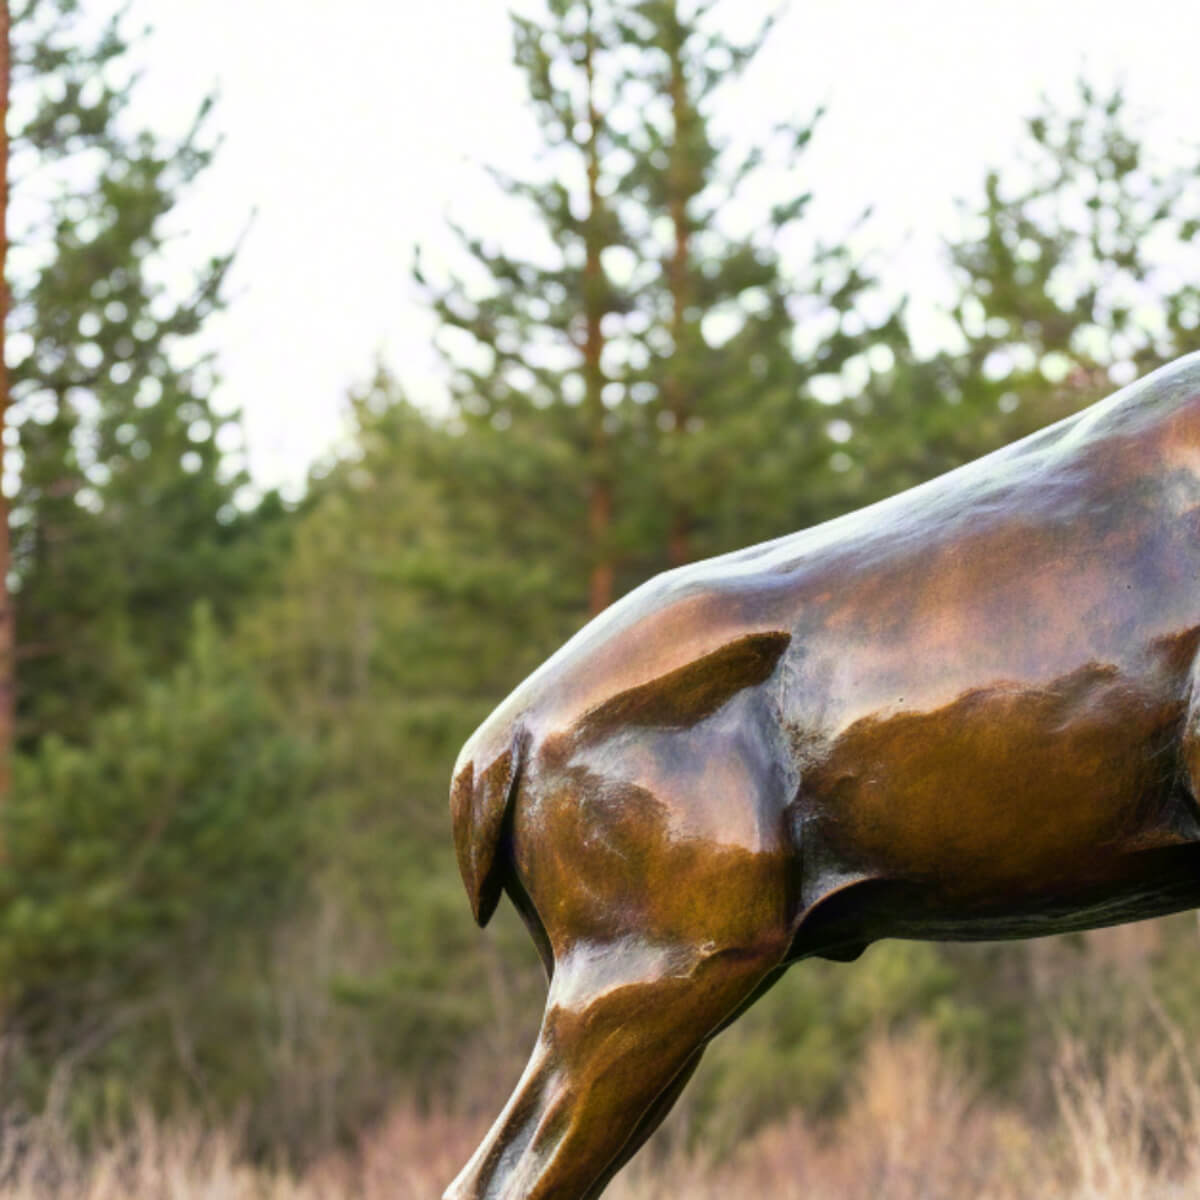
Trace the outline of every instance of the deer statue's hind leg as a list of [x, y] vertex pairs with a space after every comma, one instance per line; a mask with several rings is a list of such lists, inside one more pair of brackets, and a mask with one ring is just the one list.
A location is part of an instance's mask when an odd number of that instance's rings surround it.
[[[791, 942], [792, 861], [781, 812], [789, 789], [754, 696], [745, 692], [695, 727], [643, 728], [635, 739], [603, 727], [547, 747], [525, 765], [511, 825], [511, 888], [554, 962], [539, 1038], [517, 1089], [478, 1151], [446, 1193], [447, 1200], [592, 1200], [667, 1114], [711, 1037], [756, 994], [783, 962]], [[685, 690], [684, 700], [699, 697], [703, 714], [713, 697], [699, 687]], [[679, 703], [665, 715], [680, 721]]]
[[[625, 1164], [629, 1162], [665, 1120], [700, 1064], [707, 1039], [645, 1113], [629, 1139], [586, 1194], [583, 1200], [595, 1200]], [[787, 967], [785, 963], [777, 966], [763, 977], [757, 987], [747, 994], [740, 1003], [727, 1014], [715, 1032], [719, 1032], [749, 1007], [781, 977]]]
[[630, 1161], [663, 1122], [672, 1109], [699, 1065], [703, 1054], [703, 1044], [692, 1056], [667, 1087], [643, 1115], [639, 1123], [616, 1157], [607, 1166], [600, 1177], [591, 1186], [582, 1200], [595, 1200], [626, 1163]]
[[518, 1088], [475, 1156], [446, 1194], [453, 1200], [591, 1200], [667, 1114], [710, 1037], [743, 1006], [781, 965], [790, 944], [786, 858], [779, 845], [718, 846], [665, 837], [636, 818], [637, 798], [628, 796], [608, 809], [592, 804], [589, 827], [561, 825], [555, 832], [554, 851], [526, 873], [529, 894], [544, 922], [555, 960], [538, 1041]]
[[516, 1091], [479, 1150], [448, 1191], [446, 1200], [579, 1200], [594, 1195], [664, 1117], [697, 1062], [707, 1037], [752, 991], [785, 950], [783, 940], [762, 945], [700, 953], [634, 944], [589, 946], [557, 965], [536, 1047]]

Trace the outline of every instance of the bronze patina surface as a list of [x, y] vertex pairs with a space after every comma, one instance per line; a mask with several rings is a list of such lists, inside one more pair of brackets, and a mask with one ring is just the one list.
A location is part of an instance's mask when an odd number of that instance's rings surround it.
[[484, 923], [507, 891], [536, 939], [551, 980], [541, 1031], [527, 1070], [484, 1143], [445, 1195], [460, 1200], [575, 1200], [596, 1195], [664, 1117], [710, 1040], [795, 960], [814, 955], [849, 959], [879, 937], [967, 939], [1023, 937], [1136, 919], [1200, 904], [1200, 709], [1195, 690], [1200, 639], [1200, 355], [1174, 363], [1070, 419], [927, 484], [822, 526], [656, 577], [590, 623], [509, 697], [466, 745], [455, 771], [451, 802], [458, 859], [477, 920]]

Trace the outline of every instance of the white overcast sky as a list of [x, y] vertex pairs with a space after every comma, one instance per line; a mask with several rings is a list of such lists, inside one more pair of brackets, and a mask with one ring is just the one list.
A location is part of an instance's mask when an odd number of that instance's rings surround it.
[[[537, 143], [520, 76], [510, 62], [508, 4], [486, 0], [135, 0], [133, 15], [155, 26], [136, 108], [140, 120], [165, 131], [180, 130], [197, 99], [215, 84], [221, 95], [215, 123], [225, 136], [221, 154], [180, 214], [196, 251], [225, 248], [257, 211], [232, 278], [233, 305], [208, 334], [224, 376], [218, 399], [244, 411], [252, 471], [264, 484], [295, 482], [340, 433], [346, 391], [381, 354], [417, 399], [436, 405], [443, 390], [431, 344], [433, 326], [408, 280], [411, 247], [420, 242], [435, 258], [446, 251], [446, 215], [501, 240], [515, 233], [481, 168], [487, 162], [521, 175]], [[1081, 69], [1101, 86], [1121, 79], [1135, 108], [1150, 113], [1157, 144], [1200, 143], [1200, 2], [1187, 0], [794, 0], [759, 59], [722, 102], [721, 126], [750, 141], [779, 119], [828, 108], [799, 185], [815, 191], [814, 223], [832, 236], [867, 204], [875, 209], [870, 238], [886, 252], [876, 264], [891, 290], [933, 300], [937, 239], [954, 227], [953, 197], [977, 195], [984, 168], [1012, 157], [1022, 119], [1043, 92], [1067, 98]], [[723, 12], [731, 28], [744, 28], [771, 6], [757, 0], [726, 0]]]

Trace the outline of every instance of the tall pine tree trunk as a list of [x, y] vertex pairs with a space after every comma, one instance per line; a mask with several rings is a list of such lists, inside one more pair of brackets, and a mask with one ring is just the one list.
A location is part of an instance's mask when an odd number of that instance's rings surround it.
[[[689, 102], [682, 58], [684, 49], [678, 40], [678, 21], [673, 14], [670, 52], [670, 94], [674, 131], [666, 180], [669, 217], [674, 231], [674, 248], [668, 267], [668, 285], [671, 298], [671, 332], [674, 349], [664, 382], [663, 401], [672, 419], [667, 437], [684, 438], [689, 413], [687, 391], [683, 376], [689, 359], [686, 311], [689, 303], [690, 237], [687, 208], [690, 197], [690, 171], [688, 136], [690, 124]], [[678, 566], [690, 561], [691, 512], [680, 495], [679, 481], [676, 477], [668, 534], [667, 557], [670, 567]]]
[[[8, 502], [0, 489], [0, 798], [7, 794], [10, 785], [11, 761], [14, 732], [15, 680], [14, 613], [8, 582], [11, 561]], [[0, 434], [7, 426], [9, 399], [9, 381], [5, 355], [6, 348], [5, 333], [9, 308], [9, 294], [7, 282], [8, 211], [8, 169], [9, 151], [7, 127], [10, 75], [10, 16], [8, 0], [0, 0]]]
[[603, 399], [604, 378], [601, 361], [604, 346], [602, 323], [607, 298], [601, 256], [603, 241], [599, 187], [598, 113], [594, 93], [594, 41], [591, 4], [587, 5], [588, 27], [585, 42], [585, 69], [587, 89], [587, 118], [589, 131], [586, 146], [588, 205], [585, 227], [584, 311], [585, 315], [584, 378], [589, 444], [588, 497], [588, 539], [592, 557], [588, 591], [589, 615], [596, 615], [612, 602], [615, 573], [610, 536], [613, 514], [613, 485]]

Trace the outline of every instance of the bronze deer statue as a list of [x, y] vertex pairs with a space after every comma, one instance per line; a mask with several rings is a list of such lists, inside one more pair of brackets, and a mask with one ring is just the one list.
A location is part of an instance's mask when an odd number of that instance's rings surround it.
[[712, 1038], [800, 958], [850, 959], [881, 937], [966, 940], [1028, 937], [1136, 920], [1200, 904], [1200, 698], [1200, 354], [1166, 367], [1077, 415], [914, 489], [816, 528], [657, 576], [592, 621], [516, 690], [469, 740], [455, 769], [451, 799], [456, 854], [477, 921], [486, 922], [505, 891], [530, 929], [551, 980], [541, 1030], [525, 1073], [484, 1142], [445, 1195], [454, 1200], [580, 1200], [596, 1196], [664, 1118]]

